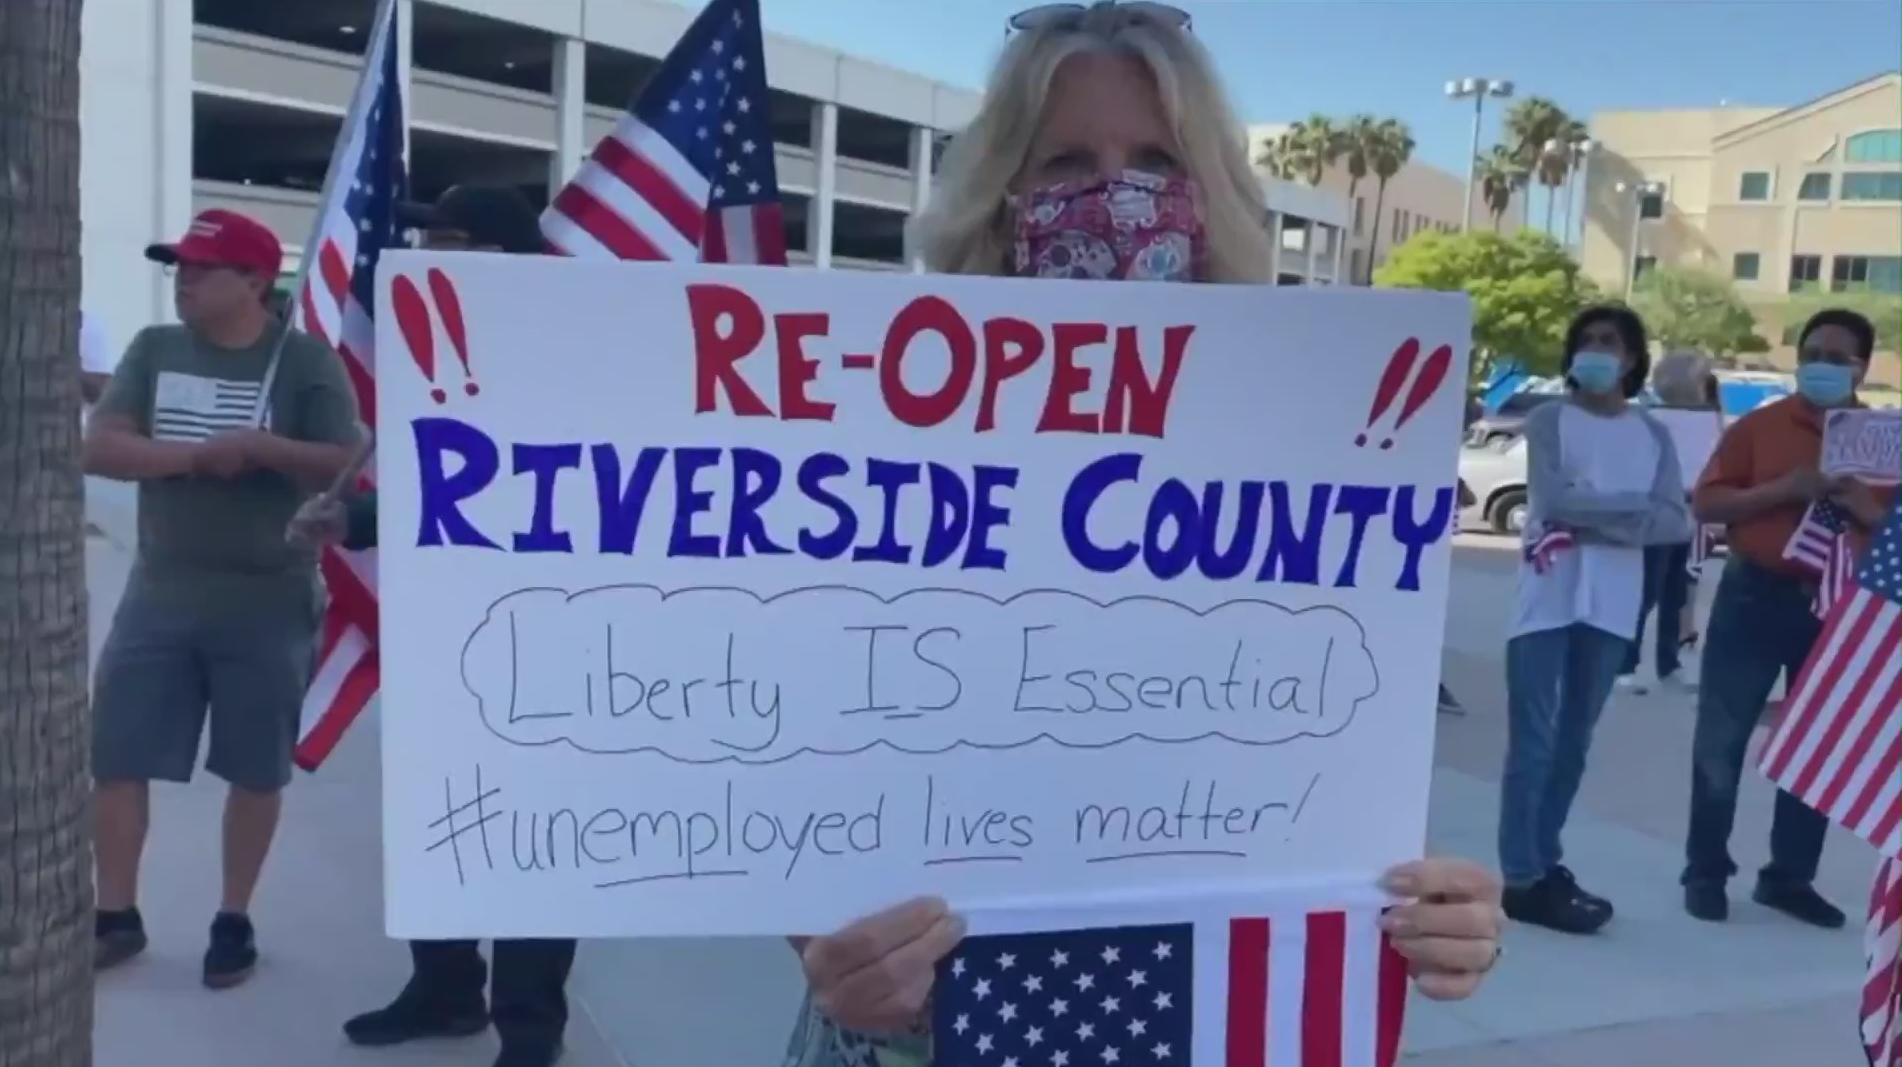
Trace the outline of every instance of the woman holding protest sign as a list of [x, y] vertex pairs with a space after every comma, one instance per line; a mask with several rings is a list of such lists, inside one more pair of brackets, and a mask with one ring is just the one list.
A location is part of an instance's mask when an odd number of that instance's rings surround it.
[[[1018, 14], [977, 116], [945, 152], [939, 189], [915, 236], [926, 263], [937, 272], [1081, 279], [1243, 283], [1268, 281], [1273, 252], [1259, 180], [1249, 165], [1242, 136], [1205, 50], [1192, 37], [1188, 14], [1163, 3], [1044, 4]], [[787, 1067], [911, 1067], [930, 1058], [929, 1010], [936, 966], [964, 937], [965, 923], [940, 900], [905, 902], [827, 936], [793, 939], [810, 985], [808, 1004], [787, 1054]], [[1477, 864], [1429, 859], [1389, 872], [1384, 887], [1411, 902], [1392, 910], [1383, 922], [1421, 992], [1438, 1000], [1469, 997], [1499, 957], [1498, 879]]]

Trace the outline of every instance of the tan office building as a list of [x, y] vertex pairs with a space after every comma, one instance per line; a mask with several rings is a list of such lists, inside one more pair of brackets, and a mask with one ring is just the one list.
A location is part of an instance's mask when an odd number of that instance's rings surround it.
[[[1378, 182], [1371, 177], [1361, 180], [1348, 206], [1347, 260], [1343, 270], [1343, 282], [1365, 285], [1372, 269], [1387, 261], [1391, 251], [1421, 231], [1458, 232], [1464, 216], [1465, 177], [1418, 161], [1410, 161], [1389, 181], [1383, 198], [1379, 196]], [[1247, 132], [1251, 160], [1260, 158], [1281, 134], [1289, 130], [1289, 123], [1249, 125]], [[1344, 165], [1336, 164], [1326, 172], [1318, 189], [1347, 199], [1351, 179]], [[1519, 193], [1501, 220], [1500, 229], [1508, 234], [1525, 223], [1524, 195]], [[1490, 229], [1493, 224], [1480, 190], [1474, 190], [1474, 228]]]
[[1864, 288], [1902, 295], [1902, 74], [1888, 72], [1795, 107], [1602, 112], [1592, 118], [1591, 135], [1602, 147], [1589, 172], [1582, 264], [1587, 274], [1616, 293], [1657, 265], [1702, 268], [1733, 278], [1772, 338], [1780, 333], [1781, 307], [1789, 293], [1818, 288], [1839, 291]]

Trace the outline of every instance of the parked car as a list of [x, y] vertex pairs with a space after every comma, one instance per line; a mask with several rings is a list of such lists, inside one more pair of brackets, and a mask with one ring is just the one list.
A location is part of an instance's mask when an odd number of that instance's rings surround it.
[[1465, 517], [1478, 519], [1497, 533], [1516, 536], [1525, 528], [1527, 512], [1527, 450], [1524, 436], [1502, 436], [1489, 441], [1467, 445], [1462, 451], [1458, 464], [1459, 497]]
[[1501, 401], [1496, 410], [1484, 415], [1472, 422], [1467, 431], [1467, 442], [1476, 445], [1496, 444], [1522, 434], [1526, 417], [1536, 406], [1561, 398], [1564, 394], [1557, 392], [1528, 390], [1512, 394]]

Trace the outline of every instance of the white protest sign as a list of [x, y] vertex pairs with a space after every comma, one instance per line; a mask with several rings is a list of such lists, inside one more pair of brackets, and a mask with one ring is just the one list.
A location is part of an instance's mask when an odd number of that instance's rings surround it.
[[1651, 408], [1650, 413], [1660, 421], [1669, 432], [1675, 447], [1682, 476], [1687, 492], [1694, 487], [1714, 451], [1724, 429], [1722, 413], [1712, 410], [1696, 410], [1676, 408]]
[[1902, 410], [1838, 409], [1828, 413], [1825, 426], [1822, 467], [1824, 474], [1834, 477], [1852, 476], [1874, 485], [1893, 486], [1902, 480]]
[[[1364, 883], [1423, 849], [1469, 313], [1462, 295], [1012, 280], [403, 252], [386, 257], [377, 286], [385, 848], [389, 931], [397, 937], [814, 933], [920, 893], [962, 905], [1327, 881]], [[468, 361], [433, 360], [449, 334], [420, 292], [459, 294]]]

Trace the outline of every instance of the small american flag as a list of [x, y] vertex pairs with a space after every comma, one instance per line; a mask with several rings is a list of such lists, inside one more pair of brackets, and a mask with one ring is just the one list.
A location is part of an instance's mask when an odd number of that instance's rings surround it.
[[1871, 1067], [1902, 1067], [1902, 862], [1892, 855], [1881, 859], [1872, 889], [1868, 921], [1865, 930], [1866, 973], [1860, 1013], [1862, 1042]]
[[1406, 968], [1377, 927], [1378, 908], [1255, 918], [969, 937], [940, 966], [932, 1007], [935, 1067], [1115, 1067], [1391, 1067], [1397, 1056], [1407, 988]]
[[608, 137], [603, 139], [574, 177], [553, 199], [541, 219], [543, 237], [555, 252], [572, 256], [632, 260], [785, 265], [786, 246], [771, 127], [758, 0], [712, 0], [700, 13]]
[[[315, 228], [306, 245], [305, 266], [293, 311], [300, 329], [322, 338], [340, 353], [356, 393], [363, 420], [375, 425], [374, 281], [381, 252], [404, 245], [397, 207], [408, 195], [405, 134], [406, 105], [398, 65], [398, 4], [384, 0], [365, 54], [362, 76], [337, 142]], [[315, 771], [379, 689], [375, 551], [348, 552], [332, 547], [324, 552], [320, 569], [330, 596], [320, 640], [316, 668], [303, 705], [296, 759], [305, 771]]]
[[1553, 566], [1558, 554], [1575, 546], [1575, 539], [1569, 531], [1558, 529], [1548, 529], [1529, 540], [1522, 549], [1523, 558], [1533, 569], [1535, 573], [1544, 574]]
[[1832, 548], [1837, 539], [1845, 535], [1846, 519], [1840, 508], [1831, 501], [1821, 500], [1811, 504], [1783, 550], [1783, 559], [1800, 563], [1819, 573], [1826, 569]]
[[1802, 801], [1873, 843], [1882, 854], [1893, 857], [1902, 851], [1902, 699], [1902, 657], [1896, 654], [1902, 639], [1902, 508], [1892, 509], [1877, 532], [1848, 593], [1835, 604], [1813, 652], [1794, 683], [1783, 715], [1759, 759], [1762, 773]]

